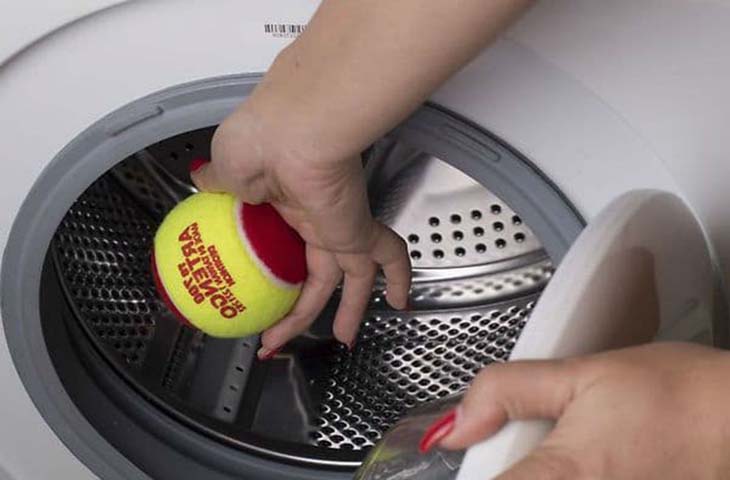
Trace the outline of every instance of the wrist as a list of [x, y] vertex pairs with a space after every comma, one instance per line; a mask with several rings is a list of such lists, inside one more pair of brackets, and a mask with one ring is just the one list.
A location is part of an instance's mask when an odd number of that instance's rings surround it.
[[301, 72], [297, 65], [298, 61], [296, 51], [290, 46], [280, 52], [268, 72], [249, 98], [239, 109], [241, 114], [245, 114], [255, 123], [257, 130], [274, 139], [288, 157], [293, 157], [298, 161], [315, 162], [319, 164], [337, 163], [357, 155], [373, 141], [360, 133], [358, 129], [351, 127], [357, 121], [333, 108], [336, 98], [324, 97], [309, 86], [314, 80], [309, 72]]

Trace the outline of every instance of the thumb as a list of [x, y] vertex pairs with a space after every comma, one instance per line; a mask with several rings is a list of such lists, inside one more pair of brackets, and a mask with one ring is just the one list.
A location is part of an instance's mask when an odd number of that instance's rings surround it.
[[193, 183], [200, 191], [218, 192], [227, 191], [226, 187], [220, 179], [220, 175], [215, 165], [209, 159], [199, 157], [193, 159], [189, 166], [190, 177]]
[[449, 429], [440, 428], [441, 439], [431, 440], [432, 444], [439, 443], [442, 447], [450, 449], [461, 449], [466, 448], [496, 433], [508, 420], [549, 419], [558, 419], [574, 396], [579, 380], [578, 369], [574, 360], [557, 360], [555, 361], [522, 361], [503, 364], [493, 364], [484, 368], [476, 378], [452, 416], [454, 425]]
[[271, 197], [265, 176], [261, 173], [254, 174], [249, 177], [245, 177], [238, 180], [224, 167], [225, 163], [217, 161], [210, 161], [204, 158], [196, 158], [191, 162], [189, 167], [191, 179], [199, 191], [214, 192], [228, 192], [245, 202], [252, 204], [259, 204], [271, 201]]

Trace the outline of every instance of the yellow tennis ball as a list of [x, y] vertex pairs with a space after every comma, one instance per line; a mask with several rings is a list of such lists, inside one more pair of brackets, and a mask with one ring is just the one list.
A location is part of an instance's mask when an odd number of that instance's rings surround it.
[[231, 195], [222, 193], [196, 193], [178, 204], [165, 218], [155, 235], [152, 259], [152, 271], [160, 297], [179, 320], [215, 337], [242, 337], [261, 332], [285, 316], [296, 302], [307, 273], [303, 241], [270, 204], [252, 205], [241, 202]]

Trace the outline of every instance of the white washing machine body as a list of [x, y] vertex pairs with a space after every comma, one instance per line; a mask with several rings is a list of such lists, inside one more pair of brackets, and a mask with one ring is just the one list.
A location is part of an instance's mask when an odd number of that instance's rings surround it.
[[[730, 100], [730, 60], [724, 48], [730, 44], [730, 7], [720, 1], [661, 0], [608, 2], [565, 0], [540, 3], [497, 43], [435, 93], [432, 101], [500, 137], [532, 161], [589, 221], [621, 193], [638, 188], [655, 188], [672, 192], [685, 199], [700, 220], [715, 253], [718, 271], [730, 274], [730, 219], [726, 184], [730, 177], [730, 153], [724, 132]], [[27, 196], [50, 163], [71, 141], [101, 119], [140, 98], [185, 83], [240, 74], [265, 72], [278, 51], [292, 39], [265, 31], [266, 24], [305, 25], [317, 4], [307, 0], [283, 0], [275, 2], [125, 2], [101, 0], [89, 2], [7, 2], [0, 25], [0, 123], [7, 166], [0, 187], [0, 247], [5, 253], [11, 229]], [[0, 343], [0, 378], [6, 388], [0, 422], [0, 478], [94, 478], [94, 474], [66, 448], [36, 409], [14, 367], [4, 334]], [[128, 113], [113, 119], [109, 135], [138, 125], [155, 112]], [[179, 124], [180, 131], [201, 127], [197, 120]], [[222, 118], [219, 111], [206, 120], [209, 126]], [[68, 444], [74, 432], [58, 432]]]

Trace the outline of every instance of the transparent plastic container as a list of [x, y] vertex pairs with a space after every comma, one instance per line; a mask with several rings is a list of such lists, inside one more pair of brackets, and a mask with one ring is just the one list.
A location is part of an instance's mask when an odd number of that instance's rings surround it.
[[419, 442], [430, 425], [458, 405], [463, 394], [456, 394], [427, 404], [413, 410], [388, 431], [371, 451], [355, 475], [355, 480], [451, 480], [456, 478], [466, 451], [449, 451], [435, 447], [424, 453], [419, 452]]

